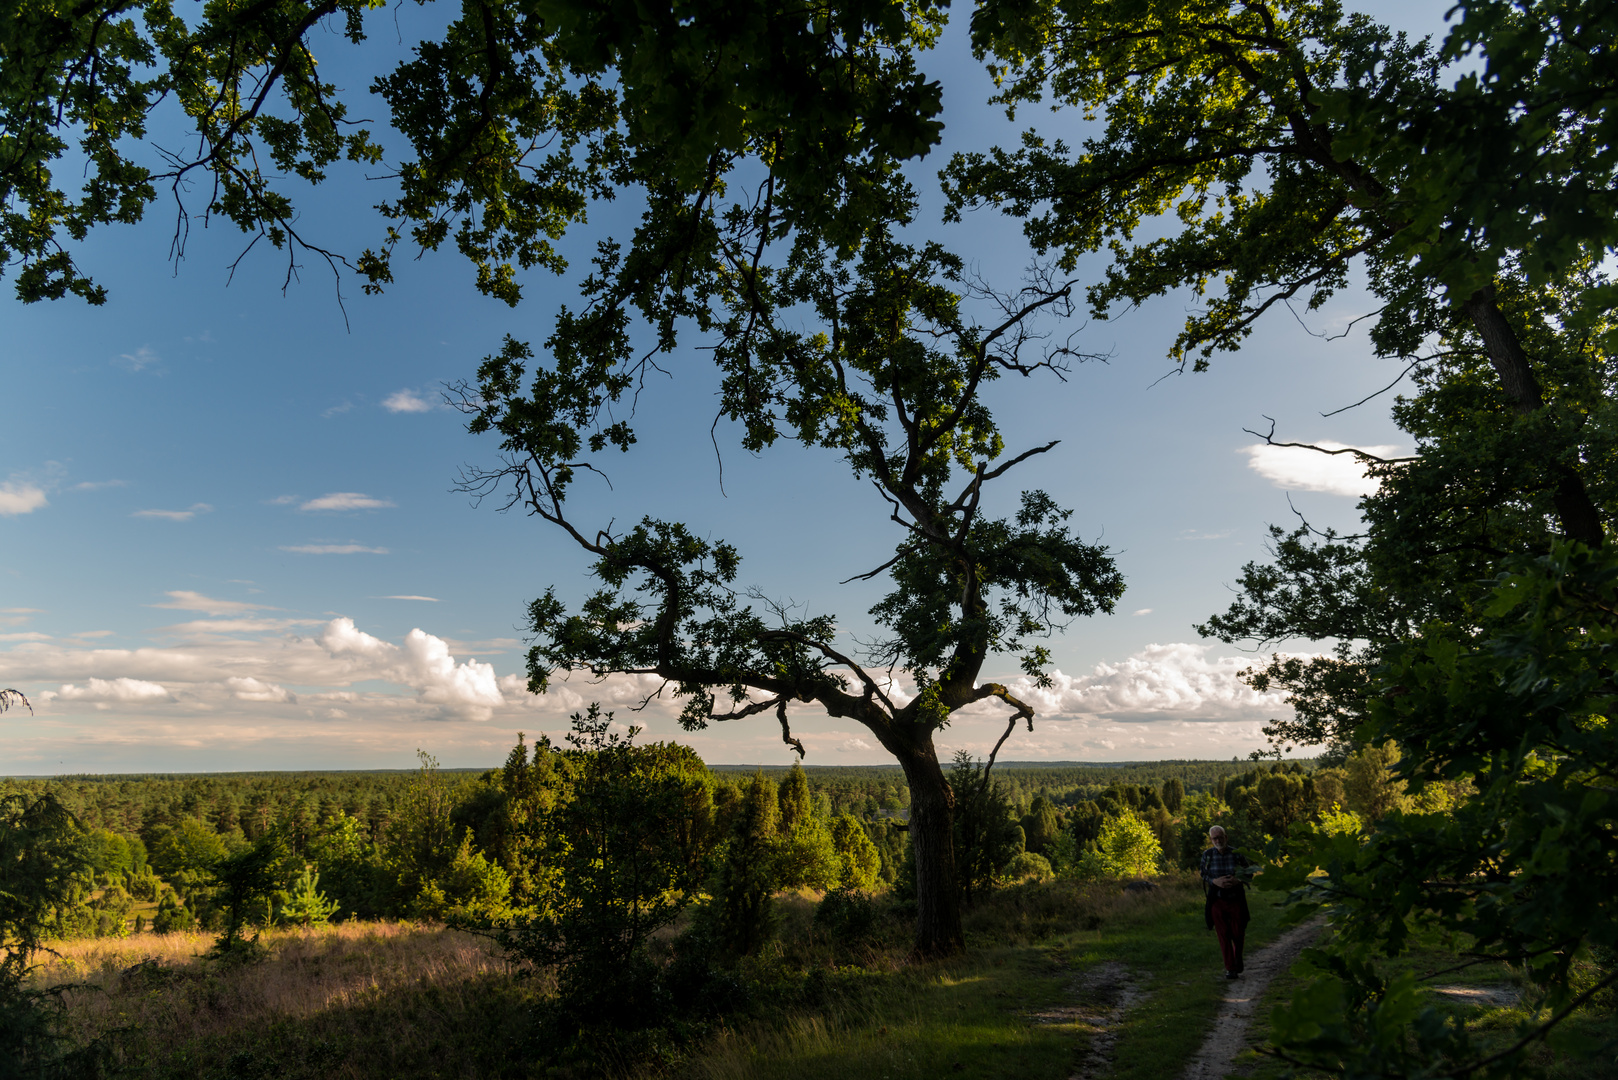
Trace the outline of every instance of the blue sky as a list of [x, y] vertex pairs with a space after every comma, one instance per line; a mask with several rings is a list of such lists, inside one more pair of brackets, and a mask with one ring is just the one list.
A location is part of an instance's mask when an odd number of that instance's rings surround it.
[[[538, 343], [571, 282], [532, 274], [517, 310], [477, 295], [466, 263], [447, 252], [404, 263], [386, 296], [364, 297], [352, 276], [342, 281], [347, 325], [328, 271], [308, 258], [284, 295], [285, 253], [256, 249], [226, 284], [243, 239], [229, 226], [193, 227], [183, 262], [166, 262], [174, 222], [160, 201], [140, 226], [97, 231], [75, 254], [111, 291], [107, 305], [16, 303], [5, 281], [0, 329], [9, 405], [0, 446], [0, 684], [26, 691], [36, 708], [0, 716], [0, 773], [409, 767], [419, 746], [454, 767], [498, 763], [519, 731], [559, 733], [582, 702], [602, 699], [623, 717], [648, 689], [623, 679], [592, 687], [578, 676], [539, 699], [522, 690], [522, 609], [549, 586], [576, 597], [588, 586], [582, 555], [543, 522], [474, 505], [453, 487], [460, 467], [493, 464], [496, 448], [440, 403], [443, 384], [468, 377], [506, 333]], [[1283, 437], [1399, 447], [1384, 402], [1321, 418], [1391, 381], [1399, 365], [1374, 359], [1361, 336], [1321, 340], [1367, 308], [1363, 295], [1345, 292], [1301, 324], [1281, 311], [1208, 373], [1173, 375], [1165, 356], [1188, 301], [1176, 296], [1078, 332], [1079, 347], [1111, 356], [1056, 380], [1001, 382], [992, 395], [1011, 450], [1062, 439], [1056, 451], [1022, 465], [1000, 494], [1041, 486], [1074, 511], [1073, 526], [1114, 549], [1129, 586], [1117, 614], [1079, 622], [1053, 642], [1059, 688], [1036, 697], [1041, 719], [1002, 752], [1010, 759], [1113, 760], [1247, 754], [1278, 703], [1257, 698], [1234, 678], [1247, 656], [1198, 639], [1190, 625], [1227, 606], [1240, 565], [1261, 556], [1266, 523], [1293, 521], [1288, 500], [1317, 524], [1353, 527], [1359, 478], [1344, 459], [1258, 451], [1245, 431], [1276, 417]], [[709, 433], [715, 388], [700, 351], [686, 347], [641, 404], [639, 447], [612, 472], [613, 489], [580, 483], [574, 513], [591, 525], [668, 515], [741, 548], [744, 580], [860, 629], [879, 586], [835, 584], [884, 561], [896, 540], [882, 504], [832, 456], [788, 446], [749, 458], [720, 429], [724, 490]], [[986, 83], [953, 31], [929, 69], [945, 76], [947, 145], [915, 170], [924, 183], [950, 150], [980, 147], [1012, 135], [1003, 115], [980, 105]], [[339, 251], [376, 244], [383, 185], [345, 173], [306, 200], [302, 228]], [[709, 762], [785, 762], [788, 752], [768, 718], [683, 735], [656, 702], [635, 717], [655, 737], [688, 740]], [[1015, 227], [989, 213], [937, 228], [935, 201], [921, 223], [995, 280], [1012, 280], [1029, 259]], [[867, 732], [803, 708], [793, 718], [817, 765], [884, 761]], [[1004, 724], [992, 711], [959, 719], [938, 742], [985, 753]], [[336, 62], [340, 82], [399, 53], [391, 40]], [[1372, 11], [1426, 32], [1441, 27], [1442, 7]], [[1023, 117], [1072, 138], [1071, 117]], [[578, 234], [565, 250], [586, 251], [595, 234]]]

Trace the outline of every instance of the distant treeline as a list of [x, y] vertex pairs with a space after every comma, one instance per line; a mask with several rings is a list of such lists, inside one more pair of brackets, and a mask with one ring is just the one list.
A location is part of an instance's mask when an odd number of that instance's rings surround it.
[[[237, 833], [252, 841], [285, 819], [295, 827], [328, 821], [339, 811], [361, 822], [373, 838], [385, 832], [417, 773], [413, 770], [366, 770], [362, 771], [321, 771], [68, 775], [46, 778], [0, 778], [0, 795], [11, 790], [36, 795], [49, 792], [87, 828], [139, 836], [186, 819], [205, 821], [223, 836]], [[1252, 769], [1251, 762], [1174, 760], [1112, 764], [999, 762], [993, 773], [1010, 804], [1023, 814], [1040, 795], [1056, 806], [1074, 806], [1120, 784], [1159, 788], [1169, 779], [1179, 779], [1188, 794], [1209, 791]], [[847, 813], [866, 820], [881, 811], [907, 808], [910, 794], [898, 766], [805, 766], [803, 770], [822, 812], [829, 817]], [[787, 767], [743, 765], [707, 766], [720, 779], [759, 772], [779, 783], [790, 773]], [[478, 783], [490, 770], [441, 768], [436, 771], [450, 788]]]

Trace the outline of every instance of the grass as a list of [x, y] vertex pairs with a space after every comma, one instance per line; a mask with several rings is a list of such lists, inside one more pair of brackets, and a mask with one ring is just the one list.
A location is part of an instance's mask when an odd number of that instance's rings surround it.
[[[1090, 1065], [1099, 1040], [1110, 1044], [1102, 1071], [1110, 1077], [1160, 1080], [1180, 1073], [1208, 1030], [1224, 986], [1216, 944], [1203, 922], [1201, 892], [1190, 880], [1173, 880], [1152, 893], [1128, 894], [1117, 885], [1029, 884], [998, 892], [967, 915], [968, 954], [949, 962], [900, 966], [881, 976], [849, 975], [835, 998], [820, 1006], [794, 1009], [721, 1033], [685, 1064], [681, 1074], [704, 1080], [819, 1080], [937, 1080], [941, 1077], [1065, 1079]], [[1255, 907], [1249, 947], [1258, 948], [1274, 936], [1278, 915], [1262, 903]], [[1140, 997], [1116, 1023], [1109, 1015], [1119, 998], [1119, 972]]]
[[[1013, 1076], [1023, 1080], [1168, 1080], [1181, 1074], [1211, 1028], [1225, 985], [1213, 935], [1203, 926], [1201, 894], [1192, 878], [1165, 878], [1155, 890], [1133, 893], [1113, 884], [1027, 883], [985, 897], [965, 915], [968, 951], [947, 961], [917, 962], [908, 956], [909, 926], [903, 907], [888, 903], [867, 935], [842, 941], [814, 923], [815, 896], [784, 896], [780, 935], [738, 972], [752, 990], [752, 1007], [680, 1045], [663, 1046], [656, 1062], [618, 1070], [618, 1075], [683, 1080], [980, 1080]], [[266, 932], [262, 962], [228, 965], [205, 958], [212, 938], [191, 933], [63, 943], [38, 977], [44, 985], [81, 984], [64, 996], [73, 1030], [84, 1041], [110, 1031], [124, 1075], [159, 1080], [415, 1080], [499, 1080], [592, 1075], [537, 1065], [533, 1008], [550, 988], [543, 973], [523, 979], [486, 940], [436, 926], [405, 923], [350, 923], [318, 930]], [[1541, 1058], [1558, 1080], [1618, 1077], [1611, 1063], [1544, 1051]], [[1278, 934], [1279, 912], [1266, 894], [1254, 894], [1248, 949], [1259, 949]], [[1467, 1021], [1504, 1039], [1518, 1016], [1511, 1008], [1468, 1006]], [[1254, 1020], [1253, 1042], [1266, 1039], [1269, 1009], [1297, 989], [1301, 974], [1278, 977]], [[1446, 966], [1452, 951], [1430, 942], [1403, 961], [1426, 971]], [[1248, 1052], [1237, 1071], [1267, 1080], [1283, 1075], [1277, 1062]], [[1443, 978], [1445, 985], [1505, 982], [1510, 972], [1475, 969]], [[1575, 1033], [1610, 1034], [1611, 1011], [1579, 1021]]]
[[538, 986], [522, 981], [485, 940], [455, 931], [406, 923], [352, 923], [309, 931], [270, 931], [260, 941], [267, 948], [264, 962], [226, 966], [203, 958], [212, 937], [194, 934], [146, 935], [54, 944], [56, 956], [37, 974], [42, 985], [79, 984], [63, 996], [72, 1032], [83, 1041], [113, 1031], [114, 1061], [129, 1074], [142, 1077], [258, 1078], [482, 1077], [512, 1075], [514, 1032], [519, 1031]]

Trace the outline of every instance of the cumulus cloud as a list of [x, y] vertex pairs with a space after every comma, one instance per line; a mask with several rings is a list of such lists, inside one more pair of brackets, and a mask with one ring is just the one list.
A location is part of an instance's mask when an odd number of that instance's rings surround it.
[[47, 506], [48, 502], [45, 491], [34, 484], [14, 481], [0, 482], [0, 516], [18, 516], [30, 513], [37, 509]]
[[873, 749], [872, 744], [861, 738], [855, 737], [846, 740], [837, 747], [838, 752], [844, 753], [869, 751]]
[[[1358, 498], [1372, 493], [1379, 487], [1378, 482], [1366, 475], [1365, 466], [1355, 454], [1326, 454], [1306, 448], [1256, 444], [1240, 449], [1249, 457], [1249, 467], [1279, 487], [1286, 489], [1313, 491]], [[1397, 457], [1401, 448], [1391, 445], [1378, 445], [1359, 448], [1376, 457]], [[1344, 443], [1322, 441], [1315, 445], [1327, 450], [1347, 449]]]
[[131, 516], [141, 518], [161, 519], [175, 521], [189, 521], [200, 513], [208, 513], [214, 509], [211, 505], [204, 503], [197, 503], [185, 510], [144, 509], [133, 512]]
[[33, 641], [42, 641], [51, 640], [51, 635], [33, 631], [0, 634], [0, 642]]
[[1153, 609], [1148, 607], [1148, 608], [1137, 609], [1132, 614], [1136, 616], [1144, 616], [1153, 613]]
[[305, 502], [298, 508], [303, 511], [345, 511], [394, 507], [395, 503], [389, 500], [374, 498], [362, 493], [350, 492], [334, 492]]
[[1051, 689], [1036, 688], [1025, 678], [1014, 685], [1014, 692], [1046, 717], [1088, 715], [1135, 721], [1169, 718], [1200, 721], [1266, 718], [1286, 708], [1280, 693], [1259, 694], [1239, 679], [1238, 674], [1252, 664], [1251, 658], [1209, 656], [1212, 646], [1187, 643], [1153, 644], [1121, 661], [1098, 663], [1090, 674], [1073, 676], [1055, 672]]
[[[0, 685], [25, 685], [50, 680], [72, 680], [60, 689], [40, 695], [43, 701], [105, 703], [221, 712], [238, 703], [260, 706], [340, 705], [352, 713], [362, 712], [391, 723], [402, 714], [428, 718], [490, 719], [498, 709], [515, 716], [534, 708], [559, 716], [582, 706], [583, 699], [558, 679], [559, 693], [543, 700], [527, 694], [525, 676], [499, 676], [491, 664], [474, 659], [458, 660], [446, 640], [416, 627], [396, 644], [363, 631], [347, 616], [325, 622], [313, 637], [290, 633], [233, 636], [219, 631], [223, 626], [245, 631], [251, 620], [184, 624], [189, 636], [178, 644], [130, 649], [97, 648], [83, 644], [28, 641], [0, 653]], [[591, 684], [586, 691], [610, 706], [624, 698], [636, 703], [650, 692], [641, 680], [625, 676], [620, 685]]]
[[422, 397], [416, 391], [409, 389], [401, 389], [386, 397], [382, 402], [382, 406], [389, 411], [395, 413], [425, 413], [432, 409], [433, 405]]
[[294, 553], [319, 555], [324, 554], [357, 554], [361, 553], [378, 554], [389, 554], [389, 548], [367, 546], [355, 543], [347, 544], [316, 544], [281, 546], [280, 550]]
[[193, 611], [215, 616], [236, 614], [259, 610], [275, 610], [262, 605], [247, 602], [217, 599], [189, 590], [176, 590], [165, 593], [170, 599], [164, 602], [148, 605], [157, 608]]
[[169, 691], [158, 683], [125, 677], [119, 677], [108, 680], [91, 677], [83, 687], [65, 683], [57, 692], [47, 691], [39, 696], [45, 701], [56, 700], [108, 703], [117, 702], [147, 702], [170, 699]]
[[504, 700], [492, 665], [474, 660], [456, 664], [445, 641], [418, 628], [410, 631], [401, 647], [359, 630], [351, 618], [332, 619], [319, 638], [320, 643], [334, 658], [349, 659], [391, 680], [417, 689], [420, 701], [441, 706], [471, 719], [486, 720]]
[[283, 687], [251, 677], [230, 677], [225, 680], [225, 684], [232, 692], [232, 696], [237, 700], [253, 702], [296, 703], [296, 697]]

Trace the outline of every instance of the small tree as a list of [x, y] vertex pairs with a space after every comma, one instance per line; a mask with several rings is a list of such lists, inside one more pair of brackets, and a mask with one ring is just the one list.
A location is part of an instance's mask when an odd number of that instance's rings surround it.
[[1156, 872], [1162, 851], [1159, 841], [1149, 825], [1131, 811], [1103, 822], [1097, 848], [1114, 876], [1143, 877]]
[[1027, 851], [1043, 855], [1057, 836], [1060, 825], [1055, 808], [1043, 794], [1034, 799], [1029, 813], [1023, 817], [1022, 821]]
[[960, 880], [958, 886], [963, 902], [970, 904], [977, 893], [992, 889], [1006, 866], [1026, 848], [1026, 838], [1003, 788], [989, 778], [989, 766], [972, 758], [966, 751], [957, 751], [950, 775], [951, 787], [958, 793], [955, 823], [955, 845], [960, 854]]
[[722, 948], [739, 955], [751, 954], [774, 932], [775, 916], [772, 895], [779, 886], [779, 803], [776, 785], [759, 771], [747, 785], [733, 818], [730, 834], [719, 854], [717, 866], [709, 888], [712, 897], [702, 914], [702, 922]]
[[338, 906], [336, 902], [327, 900], [324, 894], [318, 891], [319, 874], [306, 864], [300, 875], [293, 883], [286, 901], [282, 904], [279, 914], [280, 920], [305, 927], [325, 925]]
[[1161, 799], [1164, 807], [1172, 814], [1179, 814], [1185, 797], [1184, 783], [1177, 777], [1172, 777], [1164, 781], [1161, 791]]
[[593, 702], [585, 714], [574, 714], [564, 756], [569, 781], [566, 797], [534, 815], [526, 827], [545, 839], [546, 862], [558, 885], [544, 911], [530, 917], [519, 917], [496, 937], [509, 951], [525, 960], [558, 967], [558, 1006], [573, 1025], [633, 1028], [659, 1015], [648, 998], [657, 992], [645, 948], [649, 935], [672, 922], [690, 898], [692, 882], [670, 825], [684, 810], [684, 783], [658, 766], [657, 755], [632, 744], [640, 729], [632, 726], [625, 735], [610, 730], [614, 719]]
[[881, 865], [880, 853], [863, 826], [854, 816], [845, 813], [837, 817], [831, 825], [833, 847], [839, 862], [839, 876], [842, 889], [867, 890], [874, 888], [880, 879]]

